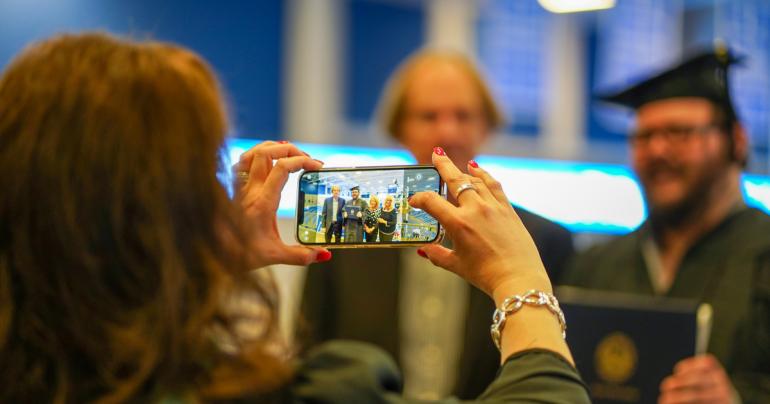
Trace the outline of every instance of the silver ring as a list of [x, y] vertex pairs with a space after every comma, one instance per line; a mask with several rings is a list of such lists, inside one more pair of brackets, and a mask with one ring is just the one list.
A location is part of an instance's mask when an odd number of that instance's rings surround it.
[[457, 189], [456, 188], [455, 198], [459, 198], [460, 194], [466, 190], [470, 190], [477, 191], [476, 187], [471, 183], [466, 183], [459, 185]]
[[249, 173], [245, 171], [238, 171], [237, 173], [237, 177], [239, 181], [243, 182], [247, 182], [249, 179]]

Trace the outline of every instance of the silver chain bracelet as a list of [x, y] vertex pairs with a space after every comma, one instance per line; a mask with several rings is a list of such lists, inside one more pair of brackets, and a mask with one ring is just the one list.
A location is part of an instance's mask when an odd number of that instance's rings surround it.
[[495, 310], [493, 316], [493, 321], [491, 327], [491, 337], [499, 351], [501, 347], [501, 335], [506, 321], [506, 317], [519, 311], [524, 305], [537, 306], [544, 306], [557, 317], [561, 327], [562, 337], [566, 339], [566, 321], [557, 299], [551, 294], [546, 292], [534, 290], [530, 290], [523, 295], [514, 295], [505, 299], [500, 307]]

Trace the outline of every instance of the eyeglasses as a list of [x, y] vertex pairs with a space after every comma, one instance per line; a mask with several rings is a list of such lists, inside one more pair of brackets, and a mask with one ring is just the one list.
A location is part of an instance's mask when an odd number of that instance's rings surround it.
[[647, 128], [634, 131], [629, 137], [628, 141], [632, 147], [647, 147], [654, 137], [658, 136], [666, 140], [667, 143], [673, 145], [682, 145], [688, 142], [694, 135], [704, 135], [720, 128], [717, 124], [712, 123], [704, 125], [673, 125], [657, 128]]

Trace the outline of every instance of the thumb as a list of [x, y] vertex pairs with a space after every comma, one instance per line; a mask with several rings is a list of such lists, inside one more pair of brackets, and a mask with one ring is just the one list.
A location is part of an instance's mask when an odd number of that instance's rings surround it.
[[332, 256], [331, 252], [329, 250], [322, 248], [313, 248], [295, 245], [296, 246], [284, 246], [284, 251], [282, 255], [282, 263], [290, 265], [297, 265], [304, 266], [319, 262], [324, 262], [330, 260]]
[[458, 260], [458, 258], [453, 250], [447, 248], [439, 244], [430, 244], [419, 248], [417, 251], [420, 255], [430, 260], [435, 265], [453, 272], [457, 272], [455, 270]]

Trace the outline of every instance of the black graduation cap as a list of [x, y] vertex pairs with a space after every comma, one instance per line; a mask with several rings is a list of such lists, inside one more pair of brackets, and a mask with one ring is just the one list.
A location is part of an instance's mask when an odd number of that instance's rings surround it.
[[716, 49], [698, 54], [676, 66], [621, 91], [612, 93], [598, 94], [598, 99], [636, 109], [649, 102], [676, 97], [695, 97], [707, 99], [723, 107], [731, 116], [735, 116], [729, 92], [728, 79], [728, 69], [730, 65], [741, 62], [742, 58], [736, 57], [723, 45], [718, 45]]
[[359, 190], [360, 192], [360, 189], [358, 185], [352, 187], [351, 186], [350, 191], [356, 190]]

